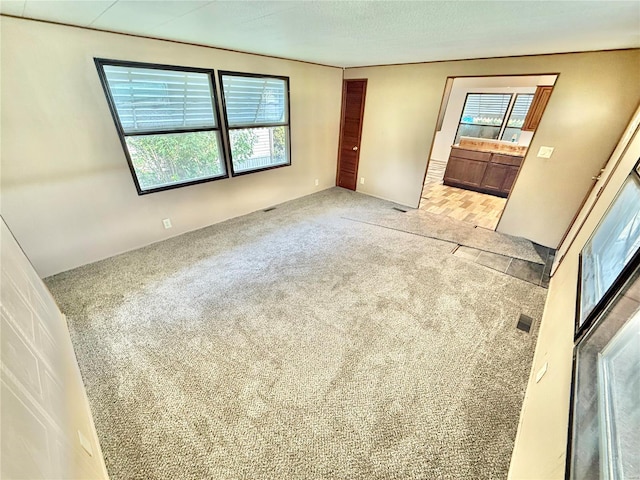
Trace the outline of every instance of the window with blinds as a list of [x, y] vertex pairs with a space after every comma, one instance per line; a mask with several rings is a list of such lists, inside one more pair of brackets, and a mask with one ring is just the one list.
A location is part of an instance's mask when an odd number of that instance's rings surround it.
[[139, 194], [148, 193], [227, 177], [221, 141], [212, 70], [96, 59], [96, 66]]
[[511, 102], [512, 94], [499, 94], [469, 93], [466, 98], [454, 143], [458, 144], [462, 136], [480, 138], [495, 139], [499, 138], [507, 111]]
[[516, 142], [519, 140], [524, 122], [533, 100], [534, 94], [517, 94], [506, 125], [500, 137], [501, 140]]
[[508, 94], [468, 94], [465, 103], [462, 116], [461, 123], [465, 124], [491, 126], [501, 126], [510, 103], [512, 95]]
[[289, 79], [285, 77], [268, 76], [231, 72], [219, 72], [228, 142], [230, 148], [232, 174], [237, 175], [290, 165], [289, 128]]
[[518, 95], [495, 93], [469, 93], [466, 97], [454, 143], [458, 144], [462, 136], [513, 141], [518, 141], [522, 127], [533, 98], [533, 94], [516, 94]]

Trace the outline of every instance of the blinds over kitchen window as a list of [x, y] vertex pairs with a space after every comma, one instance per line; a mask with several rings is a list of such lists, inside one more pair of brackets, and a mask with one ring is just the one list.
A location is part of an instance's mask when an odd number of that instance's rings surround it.
[[526, 117], [533, 99], [534, 94], [518, 94], [514, 103], [509, 119], [507, 126], [510, 127], [521, 127]]
[[468, 94], [466, 100], [463, 111], [461, 123], [475, 124], [500, 125], [508, 108], [511, 98], [511, 94]]

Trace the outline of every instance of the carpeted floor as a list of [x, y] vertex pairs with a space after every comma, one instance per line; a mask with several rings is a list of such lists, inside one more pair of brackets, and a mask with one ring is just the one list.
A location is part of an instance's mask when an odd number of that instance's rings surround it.
[[536, 339], [537, 323], [530, 335], [515, 328], [520, 312], [540, 320], [546, 293], [545, 289], [452, 255], [452, 243], [346, 218], [387, 216], [393, 204], [336, 188], [281, 205], [269, 212], [257, 212], [49, 278], [47, 282], [68, 321], [111, 479], [505, 479]]

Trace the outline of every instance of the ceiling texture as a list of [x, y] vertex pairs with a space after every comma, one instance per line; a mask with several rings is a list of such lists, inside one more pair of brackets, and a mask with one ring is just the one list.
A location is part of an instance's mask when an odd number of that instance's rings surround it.
[[318, 1], [251, 1], [89, 0], [81, 1], [1, 0], [0, 8], [2, 14], [210, 46], [342, 67], [584, 51], [640, 47], [640, 1]]

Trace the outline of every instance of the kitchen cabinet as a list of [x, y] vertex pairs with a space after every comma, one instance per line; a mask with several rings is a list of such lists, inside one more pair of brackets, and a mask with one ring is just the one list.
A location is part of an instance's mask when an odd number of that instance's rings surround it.
[[524, 157], [483, 151], [469, 150], [453, 146], [445, 171], [444, 180], [445, 185], [468, 189], [503, 197], [507, 197], [513, 185], [522, 161]]
[[519, 167], [515, 168], [511, 167], [507, 172], [502, 185], [502, 191], [506, 191], [508, 195], [515, 182], [519, 169]]
[[458, 184], [461, 186], [476, 187], [480, 187], [485, 174], [488, 162], [460, 157], [450, 157], [445, 173], [445, 184]]
[[543, 113], [546, 107], [552, 92], [553, 88], [552, 86], [538, 86], [526, 117], [522, 127], [522, 131], [534, 131], [537, 129]]
[[498, 194], [503, 190], [503, 184], [511, 167], [510, 166], [493, 163], [488, 163], [484, 176], [480, 185], [480, 188], [484, 188], [485, 190], [489, 190]]

